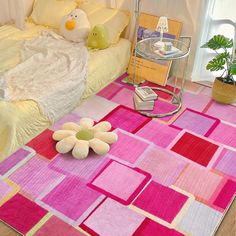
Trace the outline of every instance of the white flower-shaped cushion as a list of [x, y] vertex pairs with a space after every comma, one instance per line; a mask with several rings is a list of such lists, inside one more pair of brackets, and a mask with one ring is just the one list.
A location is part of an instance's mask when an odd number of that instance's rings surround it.
[[110, 148], [109, 144], [116, 142], [118, 137], [116, 133], [112, 132], [109, 132], [111, 128], [111, 124], [107, 121], [103, 121], [94, 125], [94, 120], [87, 118], [82, 118], [78, 124], [71, 122], [66, 123], [62, 125], [62, 129], [54, 132], [53, 137], [54, 140], [59, 141], [56, 145], [56, 150], [60, 153], [64, 154], [70, 152], [72, 149], [72, 156], [78, 159], [83, 159], [87, 157], [89, 152], [89, 148], [92, 148], [95, 153], [99, 155], [103, 155], [109, 152]]

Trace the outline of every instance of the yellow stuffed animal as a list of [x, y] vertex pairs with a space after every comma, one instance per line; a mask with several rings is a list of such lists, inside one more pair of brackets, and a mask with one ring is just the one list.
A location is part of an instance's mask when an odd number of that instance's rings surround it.
[[75, 9], [69, 14], [63, 17], [60, 26], [60, 32], [62, 36], [68, 40], [75, 42], [78, 42], [85, 41], [90, 31], [91, 27], [87, 17], [86, 13], [80, 9]]

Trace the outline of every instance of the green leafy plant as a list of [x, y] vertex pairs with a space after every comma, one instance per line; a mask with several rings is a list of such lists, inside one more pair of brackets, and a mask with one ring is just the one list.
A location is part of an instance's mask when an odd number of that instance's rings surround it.
[[235, 55], [231, 52], [233, 47], [233, 40], [225, 37], [226, 36], [220, 35], [216, 35], [212, 38], [208, 41], [208, 42], [201, 46], [201, 48], [208, 48], [213, 50], [216, 52], [216, 56], [211, 60], [207, 63], [206, 69], [212, 72], [215, 71], [219, 71], [223, 70], [223, 74], [219, 77], [216, 78], [222, 81], [222, 82], [235, 85], [235, 81], [233, 77], [236, 73], [236, 58], [232, 55]]

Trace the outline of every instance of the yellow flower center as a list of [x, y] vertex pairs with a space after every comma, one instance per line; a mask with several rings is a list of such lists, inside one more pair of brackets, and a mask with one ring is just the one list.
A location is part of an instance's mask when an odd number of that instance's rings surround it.
[[76, 138], [80, 140], [86, 140], [86, 141], [90, 140], [94, 138], [94, 131], [90, 129], [82, 129], [82, 130], [76, 133]]

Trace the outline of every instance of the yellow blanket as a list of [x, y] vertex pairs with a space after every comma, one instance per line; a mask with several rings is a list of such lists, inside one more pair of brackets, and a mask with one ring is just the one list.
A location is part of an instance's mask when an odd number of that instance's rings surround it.
[[[33, 101], [26, 101], [6, 102], [0, 101], [0, 162], [5, 158], [45, 129], [51, 125], [48, 119], [40, 113], [37, 103]], [[82, 99], [85, 99], [96, 93], [120, 75], [126, 70], [130, 54], [130, 42], [122, 38], [117, 45], [101, 51], [90, 51], [89, 68], [87, 81], [87, 85]], [[4, 26], [0, 27], [0, 74], [13, 67], [20, 62], [20, 57], [19, 50], [23, 41], [38, 36], [40, 32], [46, 28], [41, 26], [37, 26], [31, 23], [27, 23], [27, 30], [23, 31], [19, 30], [12, 26]]]

